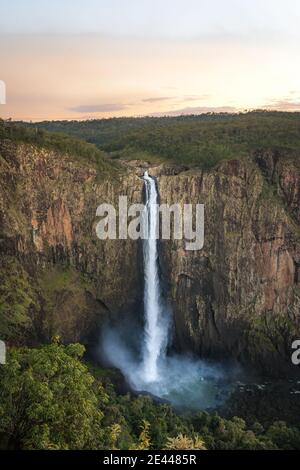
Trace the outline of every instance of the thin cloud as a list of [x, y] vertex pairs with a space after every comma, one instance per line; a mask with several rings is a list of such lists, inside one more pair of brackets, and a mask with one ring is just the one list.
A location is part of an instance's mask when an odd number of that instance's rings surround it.
[[295, 101], [291, 99], [284, 99], [280, 100], [273, 100], [264, 106], [265, 109], [283, 111], [300, 111], [300, 99], [299, 101]]
[[79, 113], [98, 113], [111, 112], [123, 110], [127, 108], [127, 105], [126, 105], [119, 103], [112, 103], [108, 104], [88, 105], [81, 105], [70, 108], [68, 109], [71, 111]]
[[204, 95], [185, 95], [182, 101], [186, 102], [193, 101], [198, 101], [205, 100], [211, 98], [211, 95], [207, 94], [202, 94]]
[[154, 97], [146, 98], [141, 101], [146, 102], [147, 102], [151, 103], [163, 101], [170, 100], [174, 99], [174, 97], [164, 96], [160, 96], [162, 97]]

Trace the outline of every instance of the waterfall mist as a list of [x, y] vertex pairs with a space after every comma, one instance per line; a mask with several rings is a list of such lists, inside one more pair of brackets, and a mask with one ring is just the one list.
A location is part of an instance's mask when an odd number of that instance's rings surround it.
[[122, 323], [114, 328], [107, 328], [103, 331], [101, 343], [102, 354], [111, 365], [120, 369], [131, 387], [136, 390], [146, 392], [166, 400], [178, 407], [190, 409], [202, 409], [214, 407], [221, 403], [229, 393], [230, 387], [228, 380], [229, 374], [219, 365], [214, 365], [187, 355], [167, 354], [167, 350], [170, 328], [170, 314], [162, 299], [158, 266], [158, 244], [156, 234], [158, 230], [159, 218], [157, 209], [158, 199], [158, 191], [155, 180], [146, 171], [143, 177], [145, 188], [146, 201], [143, 219], [147, 236], [143, 242], [144, 280], [144, 325], [142, 330], [128, 321], [126, 325]]

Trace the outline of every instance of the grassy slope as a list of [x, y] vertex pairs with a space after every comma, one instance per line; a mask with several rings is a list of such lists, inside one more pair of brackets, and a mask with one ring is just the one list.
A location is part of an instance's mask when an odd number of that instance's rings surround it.
[[116, 172], [118, 168], [117, 164], [107, 157], [107, 155], [93, 144], [83, 141], [76, 137], [61, 133], [53, 133], [43, 129], [33, 128], [17, 123], [4, 121], [0, 119], [0, 141], [4, 139], [9, 139], [16, 143], [27, 143], [55, 151], [72, 156], [72, 158], [84, 163], [86, 162], [95, 167], [99, 172], [108, 174]]

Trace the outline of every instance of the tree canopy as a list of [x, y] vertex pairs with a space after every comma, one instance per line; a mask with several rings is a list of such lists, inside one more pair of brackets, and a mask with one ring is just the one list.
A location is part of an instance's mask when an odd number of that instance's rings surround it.
[[109, 376], [109, 372], [90, 365], [83, 360], [84, 347], [79, 344], [61, 345], [55, 337], [53, 343], [39, 348], [9, 348], [7, 365], [0, 366], [0, 448], [7, 449], [176, 449], [300, 449], [300, 429], [296, 426], [290, 426], [280, 420], [266, 426], [256, 422], [251, 424], [238, 417], [227, 419], [216, 414], [201, 411], [191, 414], [177, 414], [170, 405], [155, 402], [152, 398], [143, 395], [117, 394]]
[[64, 133], [96, 145], [100, 149], [108, 153], [114, 158], [170, 161], [190, 165], [195, 165], [205, 168], [210, 168], [223, 159], [241, 158], [256, 151], [267, 150], [299, 155], [300, 145], [300, 113], [277, 112], [273, 111], [254, 111], [236, 114], [223, 113], [219, 114], [209, 113], [205, 114], [173, 117], [151, 117], [99, 119], [84, 121], [47, 121], [29, 124], [30, 128], [41, 129], [54, 132]]

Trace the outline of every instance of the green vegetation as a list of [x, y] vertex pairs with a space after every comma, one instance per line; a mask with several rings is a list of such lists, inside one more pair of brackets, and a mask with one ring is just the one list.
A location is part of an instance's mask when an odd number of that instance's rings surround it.
[[250, 428], [242, 418], [225, 419], [214, 413], [200, 412], [193, 415], [177, 415], [169, 405], [155, 403], [150, 397], [144, 396], [118, 395], [107, 374], [97, 373], [93, 375], [96, 369], [91, 369], [81, 360], [85, 349], [79, 344], [63, 346], [55, 342], [37, 349], [9, 349], [7, 364], [0, 367], [0, 448], [14, 449], [176, 449], [300, 449], [300, 430], [296, 427], [289, 427], [283, 422], [275, 422], [265, 428], [256, 421]]
[[268, 150], [299, 154], [300, 148], [300, 113], [291, 113], [260, 111], [237, 114], [210, 114], [170, 117], [118, 118], [83, 121], [47, 121], [39, 123], [28, 124], [31, 128], [65, 133], [94, 144], [100, 149], [110, 153], [112, 157], [117, 158], [160, 160], [199, 166], [207, 168], [211, 167], [221, 160], [232, 158], [241, 158], [258, 150]]
[[96, 329], [97, 321], [101, 313], [101, 309], [95, 298], [94, 286], [85, 275], [68, 266], [50, 265], [39, 269], [34, 273], [16, 258], [12, 256], [2, 255], [0, 261], [0, 338], [11, 344], [20, 346], [39, 344], [44, 341], [48, 341], [55, 336], [59, 336], [62, 342], [69, 343], [73, 341], [86, 340], [90, 333], [91, 325]]
[[13, 338], [16, 343], [23, 343], [32, 325], [32, 315], [38, 304], [37, 294], [33, 287], [29, 277], [17, 259], [10, 257], [1, 256], [0, 265], [0, 336], [2, 340], [9, 340]]
[[198, 437], [194, 439], [188, 437], [183, 435], [184, 434], [179, 434], [178, 436], [174, 438], [170, 438], [170, 436], [167, 440], [167, 444], [166, 449], [171, 450], [206, 450], [206, 448], [203, 441]]
[[43, 300], [43, 308], [41, 325], [40, 326], [44, 339], [48, 340], [55, 336], [59, 336], [64, 343], [70, 343], [74, 337], [78, 340], [89, 333], [89, 328], [97, 313], [97, 305], [92, 303], [93, 295], [93, 287], [83, 274], [68, 266], [50, 266], [45, 270], [40, 270], [38, 276], [38, 284], [40, 291], [40, 295]]
[[300, 113], [289, 113], [270, 111], [256, 111], [237, 114], [208, 114], [172, 117], [115, 118], [83, 121], [46, 121], [38, 123], [16, 123], [0, 121], [0, 138], [9, 138], [19, 141], [32, 143], [71, 154], [94, 164], [102, 171], [110, 171], [116, 167], [114, 161], [118, 159], [138, 159], [152, 162], [167, 161], [205, 168], [210, 168], [223, 160], [244, 157], [258, 151], [269, 150], [296, 156], [300, 153]]
[[100, 173], [109, 173], [117, 170], [117, 165], [107, 158], [104, 152], [92, 144], [62, 133], [52, 133], [37, 127], [31, 128], [22, 124], [9, 121], [4, 121], [0, 118], [0, 140], [7, 139], [17, 142], [35, 145], [51, 150], [72, 156], [82, 163], [86, 162], [94, 166]]
[[99, 399], [106, 399], [99, 384], [95, 384], [92, 376], [88, 373], [86, 367], [77, 359], [83, 355], [84, 348], [80, 345], [70, 345], [64, 348], [56, 344], [52, 344], [41, 349], [23, 349], [10, 351], [8, 363], [2, 367], [0, 372], [1, 378], [0, 431], [2, 447], [28, 449], [79, 449], [96, 446], [101, 437], [101, 430], [100, 426], [102, 414], [98, 406]]

